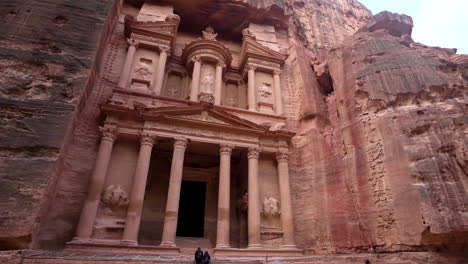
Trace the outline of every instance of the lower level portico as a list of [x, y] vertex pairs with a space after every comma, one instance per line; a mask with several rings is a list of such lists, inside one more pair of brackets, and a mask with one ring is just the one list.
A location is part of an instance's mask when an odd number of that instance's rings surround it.
[[185, 237], [196, 237], [210, 245], [218, 255], [235, 255], [246, 254], [256, 256], [282, 256], [303, 254], [295, 247], [288, 164], [288, 143], [291, 133], [278, 131], [272, 132], [252, 123], [235, 117], [206, 105], [201, 104], [187, 107], [169, 107], [138, 113], [109, 105], [102, 107], [108, 116], [102, 130], [102, 137], [88, 195], [84, 204], [75, 239], [68, 244], [67, 250], [90, 251], [127, 251], [152, 254], [180, 254], [179, 243]]

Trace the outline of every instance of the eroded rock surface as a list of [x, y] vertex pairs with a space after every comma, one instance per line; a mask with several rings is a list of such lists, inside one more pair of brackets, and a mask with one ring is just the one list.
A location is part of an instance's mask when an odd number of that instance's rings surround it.
[[[313, 233], [304, 243], [311, 243], [314, 251], [330, 248], [343, 252], [366, 249], [382, 251], [423, 250], [429, 248], [451, 248], [466, 251], [467, 240], [466, 236], [468, 219], [466, 215], [467, 197], [467, 103], [466, 62], [468, 55], [456, 55], [454, 50], [428, 47], [417, 43], [413, 43], [409, 35], [412, 23], [408, 17], [395, 14], [379, 14], [356, 34], [333, 48], [324, 56], [317, 52], [311, 60], [316, 60], [319, 56], [326, 57], [325, 61], [334, 85], [334, 92], [324, 97], [326, 103], [320, 108], [309, 107], [306, 112], [322, 111], [328, 113], [321, 122], [302, 121], [302, 135], [297, 138], [297, 168], [299, 177], [295, 181], [298, 192], [296, 198], [299, 205], [310, 208], [298, 213], [300, 233]], [[317, 77], [323, 76], [323, 67], [318, 67]], [[314, 115], [318, 118], [323, 116], [318, 113]], [[321, 85], [319, 77], [317, 86]]]

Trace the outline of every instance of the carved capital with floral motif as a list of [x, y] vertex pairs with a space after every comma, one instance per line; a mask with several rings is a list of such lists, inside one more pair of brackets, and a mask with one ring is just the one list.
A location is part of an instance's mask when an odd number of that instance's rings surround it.
[[227, 65], [223, 62], [217, 62], [217, 66], [223, 68], [227, 67], [225, 66]]
[[159, 47], [161, 53], [162, 52], [169, 53], [169, 51], [172, 49], [168, 46], [162, 45], [157, 46]]
[[155, 142], [156, 136], [147, 132], [143, 131], [139, 133], [140, 137], [140, 141], [141, 145], [146, 145], [153, 146], [153, 145]]
[[220, 155], [231, 155], [232, 153], [232, 149], [233, 151], [234, 146], [230, 145], [220, 145]]
[[286, 151], [280, 151], [276, 153], [276, 158], [278, 162], [288, 162], [289, 158], [289, 153]]
[[282, 71], [278, 69], [276, 69], [273, 71], [274, 75], [281, 75]]
[[174, 145], [173, 144], [174, 149], [183, 149], [185, 150], [187, 146], [188, 140], [185, 138], [175, 138]]
[[191, 59], [192, 62], [200, 62], [201, 60], [201, 56], [197, 55], [198, 56], [193, 56]]
[[118, 133], [118, 129], [116, 127], [110, 126], [102, 126], [104, 127], [99, 127], [102, 137], [102, 140], [108, 140], [114, 142], [117, 137]]
[[260, 149], [255, 147], [256, 148], [249, 148], [248, 151], [248, 159], [259, 159], [260, 153]]

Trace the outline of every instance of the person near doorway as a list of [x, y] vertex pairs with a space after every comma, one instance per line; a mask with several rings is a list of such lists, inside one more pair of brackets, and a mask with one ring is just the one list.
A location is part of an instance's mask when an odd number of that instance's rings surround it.
[[211, 257], [210, 256], [208, 252], [209, 251], [205, 251], [203, 258], [203, 264], [209, 264], [210, 262]]
[[199, 246], [195, 253], [195, 260], [196, 264], [202, 264], [203, 262], [204, 257], [203, 252]]

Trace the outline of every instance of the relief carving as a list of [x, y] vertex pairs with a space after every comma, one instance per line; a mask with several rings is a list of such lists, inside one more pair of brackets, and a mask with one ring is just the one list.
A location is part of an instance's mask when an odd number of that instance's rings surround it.
[[267, 217], [277, 216], [281, 214], [281, 212], [280, 212], [277, 199], [276, 199], [272, 197], [268, 197], [270, 198], [265, 198], [263, 202], [263, 207], [262, 214]]
[[207, 93], [212, 93], [213, 91], [213, 74], [211, 73], [207, 73], [203, 78], [201, 82], [201, 91]]
[[259, 94], [262, 98], [266, 98], [267, 99], [271, 97], [272, 96], [272, 92], [271, 85], [272, 84], [264, 82], [260, 88], [259, 90]]
[[135, 68], [135, 77], [141, 80], [147, 81], [151, 80], [152, 72], [151, 66], [150, 66], [152, 63], [152, 61], [147, 59], [141, 58], [136, 67]]
[[129, 200], [127, 195], [120, 185], [114, 186], [115, 185], [111, 185], [106, 188], [106, 189], [103, 194], [101, 200], [103, 203], [105, 205], [113, 211], [117, 211], [117, 210], [126, 206], [129, 204]]
[[209, 26], [203, 31], [202, 32], [202, 39], [216, 41], [217, 33], [215, 33], [214, 29], [210, 26]]

